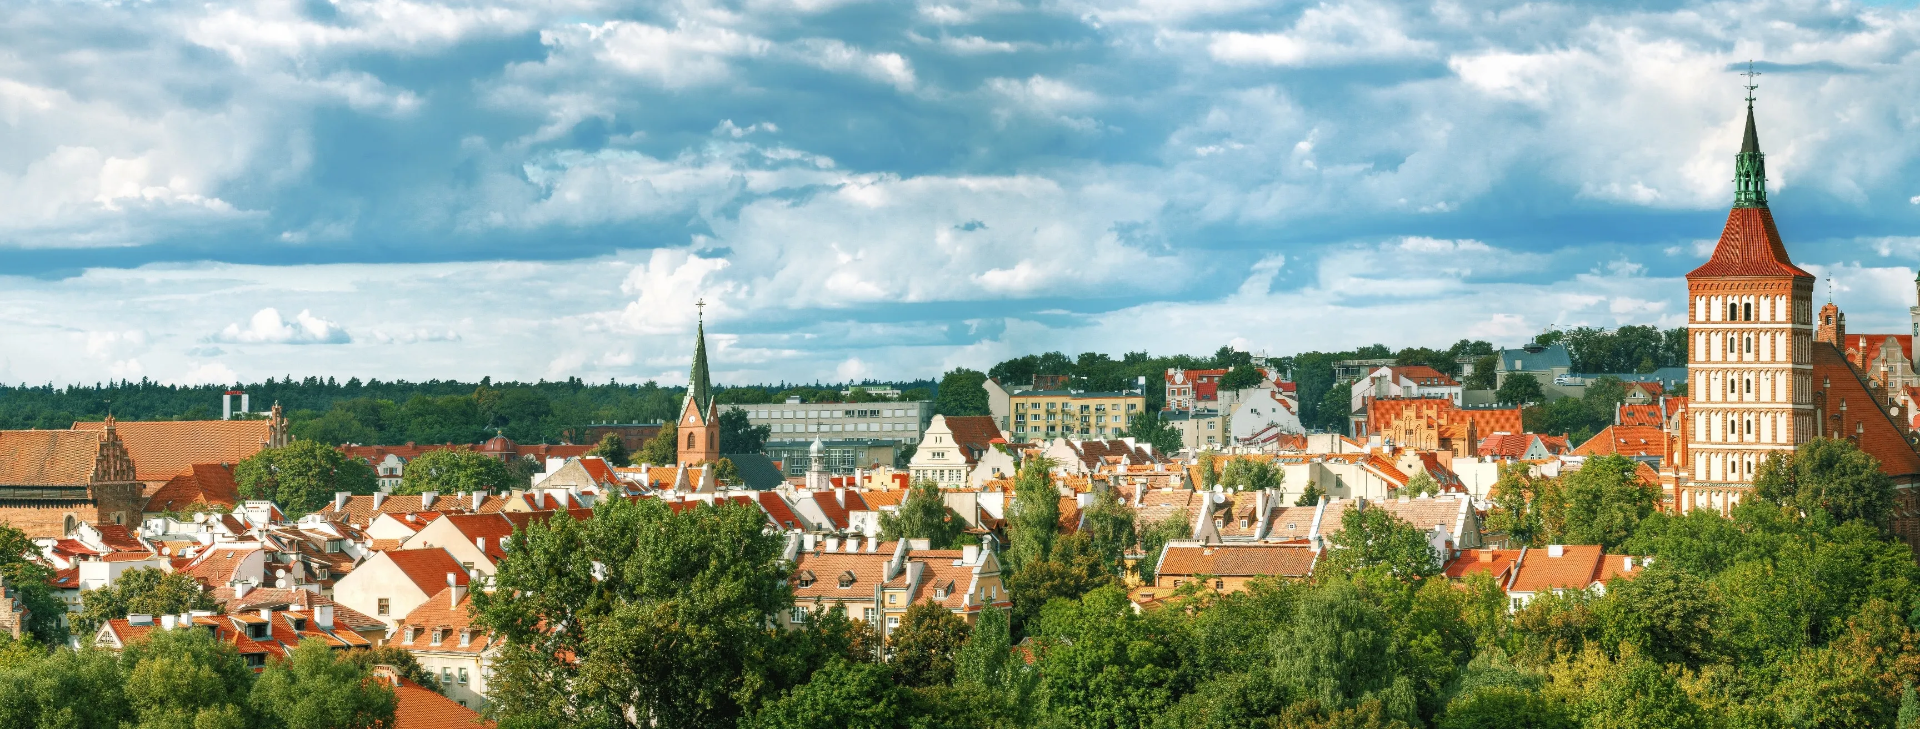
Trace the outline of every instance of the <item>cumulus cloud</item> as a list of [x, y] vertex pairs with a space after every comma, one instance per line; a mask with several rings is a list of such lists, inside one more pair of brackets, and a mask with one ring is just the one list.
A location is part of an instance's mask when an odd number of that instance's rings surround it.
[[312, 315], [309, 310], [302, 310], [290, 321], [284, 320], [276, 308], [263, 308], [256, 312], [244, 326], [238, 323], [229, 324], [213, 337], [213, 341], [228, 343], [321, 344], [342, 344], [352, 341], [345, 330], [335, 323]]

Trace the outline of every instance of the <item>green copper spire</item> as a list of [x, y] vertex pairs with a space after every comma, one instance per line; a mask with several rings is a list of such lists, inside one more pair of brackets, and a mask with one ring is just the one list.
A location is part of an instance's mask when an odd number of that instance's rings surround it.
[[1736, 158], [1736, 208], [1767, 208], [1765, 184], [1764, 156], [1760, 150], [1754, 118], [1752, 91], [1757, 87], [1751, 80], [1760, 73], [1751, 70], [1751, 63], [1750, 70], [1744, 75], [1748, 76], [1747, 116], [1744, 136], [1741, 149]]
[[692, 398], [698, 409], [704, 416], [711, 404], [712, 390], [704, 338], [704, 300], [695, 305], [701, 309], [697, 331], [696, 348], [693, 361], [687, 397]]

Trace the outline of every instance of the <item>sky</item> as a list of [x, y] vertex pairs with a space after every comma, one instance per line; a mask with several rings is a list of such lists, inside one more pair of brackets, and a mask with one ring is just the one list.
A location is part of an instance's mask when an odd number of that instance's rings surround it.
[[1795, 261], [1819, 276], [1856, 331], [1907, 331], [1920, 245], [1920, 11], [1907, 2], [1255, 2], [1251, 0], [520, 0], [20, 1], [0, 14], [0, 382], [66, 384], [125, 378], [198, 385], [288, 376], [685, 382], [698, 301], [702, 301], [717, 382], [908, 380], [1045, 350], [1206, 354], [1224, 344], [1275, 355], [1367, 345], [1444, 346], [1464, 337], [1515, 346], [1548, 327], [1682, 324], [1685, 273], [1707, 257], [1730, 206], [1748, 60], [1759, 71], [1756, 109], [1774, 213]]

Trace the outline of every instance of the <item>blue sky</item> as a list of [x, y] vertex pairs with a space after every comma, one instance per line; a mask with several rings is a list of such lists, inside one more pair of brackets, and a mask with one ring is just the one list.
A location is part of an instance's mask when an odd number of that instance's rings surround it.
[[1443, 345], [1465, 336], [1514, 345], [1546, 326], [1679, 323], [1684, 273], [1703, 259], [1724, 220], [1743, 109], [1738, 68], [1758, 60], [1760, 126], [1778, 220], [1797, 262], [1828, 276], [1855, 329], [1905, 331], [1920, 251], [1920, 15], [1910, 3], [1253, 2], [1246, 0], [682, 0], [670, 2], [377, 0], [264, 0], [256, 2], [16, 2], [0, 22], [0, 382], [60, 383], [122, 377], [194, 383], [291, 375], [684, 381], [695, 299], [704, 298], [722, 382], [919, 378], [1037, 350], [1207, 352], [1225, 343], [1277, 353], [1367, 345]]

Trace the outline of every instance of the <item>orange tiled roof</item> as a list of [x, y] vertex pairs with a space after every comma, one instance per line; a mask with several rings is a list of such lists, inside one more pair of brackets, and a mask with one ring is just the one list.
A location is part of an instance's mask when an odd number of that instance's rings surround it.
[[[483, 653], [489, 646], [491, 634], [473, 626], [470, 610], [471, 606], [470, 594], [463, 592], [457, 602], [452, 599], [451, 587], [445, 587], [406, 615], [396, 626], [398, 630], [392, 640], [408, 650], [426, 650], [474, 653]], [[405, 629], [408, 625], [418, 629], [411, 641], [406, 640]], [[461, 645], [460, 632], [470, 629], [474, 632], [468, 636], [466, 645]], [[439, 643], [432, 642], [434, 629], [443, 630]]]
[[[1830, 343], [1816, 341], [1813, 345], [1813, 380], [1817, 389], [1825, 386], [1827, 398], [1827, 431], [1855, 441], [1859, 447], [1879, 460], [1883, 473], [1897, 477], [1920, 473], [1920, 456], [1906, 440], [1902, 432], [1866, 387], [1859, 372], [1846, 362]], [[1843, 412], [1839, 405], [1845, 401], [1857, 404]]]
[[1166, 549], [1158, 568], [1158, 574], [1186, 576], [1203, 574], [1224, 577], [1274, 576], [1303, 577], [1311, 574], [1318, 553], [1303, 545], [1228, 544], [1208, 546], [1171, 546]]
[[240, 502], [231, 467], [221, 464], [194, 464], [176, 474], [149, 496], [145, 512], [174, 512], [183, 511], [200, 504], [231, 508]]
[[100, 448], [101, 437], [98, 433], [69, 430], [0, 430], [0, 485], [84, 485], [91, 482]]
[[486, 720], [478, 713], [442, 695], [399, 676], [387, 676], [395, 697], [394, 723], [391, 729], [494, 729], [494, 722]]
[[1600, 569], [1600, 561], [1603, 556], [1602, 547], [1595, 545], [1563, 545], [1561, 557], [1552, 557], [1549, 548], [1528, 548], [1521, 560], [1517, 573], [1509, 590], [1513, 592], [1538, 592], [1553, 589], [1569, 589], [1582, 590], [1591, 585]]
[[1466, 551], [1445, 565], [1445, 575], [1450, 579], [1463, 579], [1470, 575], [1482, 572], [1490, 573], [1504, 586], [1521, 554], [1521, 550], [1482, 549]]
[[426, 594], [434, 594], [447, 585], [447, 575], [454, 574], [454, 584], [467, 585], [468, 575], [458, 562], [443, 548], [422, 548], [407, 550], [395, 550], [383, 552], [407, 578]]
[[1665, 415], [1661, 412], [1659, 404], [1649, 404], [1621, 404], [1618, 408], [1618, 420], [1620, 425], [1630, 426], [1665, 427]]
[[[263, 449], [269, 441], [272, 420], [154, 421], [125, 421], [116, 423], [116, 431], [134, 462], [137, 476], [140, 480], [164, 481], [196, 464], [236, 464]], [[97, 433], [105, 427], [104, 422], [75, 422], [73, 429]]]
[[1607, 427], [1574, 450], [1572, 454], [1581, 456], [1618, 455], [1633, 457], [1655, 457], [1664, 461], [1668, 455], [1667, 450], [1668, 439], [1664, 431], [1656, 427], [1642, 426], [1615, 425]]
[[1764, 207], [1736, 207], [1731, 210], [1721, 236], [1709, 261], [1687, 274], [1687, 278], [1734, 276], [1783, 276], [1812, 279], [1811, 275], [1793, 264], [1781, 239], [1770, 210]]

